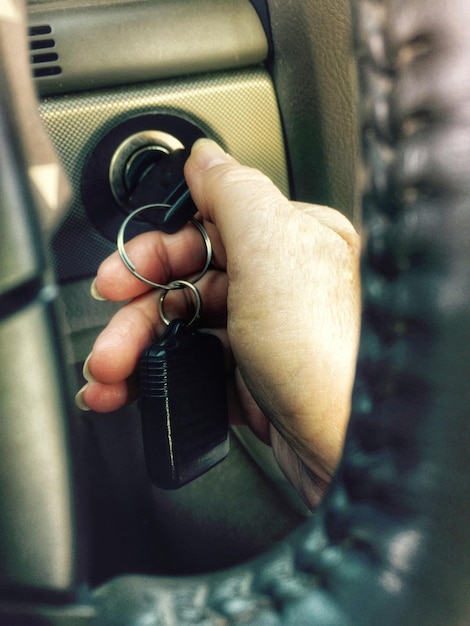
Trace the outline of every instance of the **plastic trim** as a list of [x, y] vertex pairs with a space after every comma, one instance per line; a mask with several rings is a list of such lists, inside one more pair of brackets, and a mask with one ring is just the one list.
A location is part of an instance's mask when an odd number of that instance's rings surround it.
[[42, 95], [84, 90], [225, 69], [243, 67], [263, 62], [268, 54], [268, 43], [263, 27], [253, 6], [246, 0], [227, 0], [221, 3], [216, 0], [200, 0], [196, 3], [183, 0], [139, 0], [135, 2], [56, 3], [29, 6], [29, 26], [36, 34], [39, 27], [48, 27], [44, 37], [55, 42], [54, 46], [47, 51], [56, 53], [59, 62], [53, 61], [50, 67], [60, 67], [60, 73], [47, 75], [47, 62], [41, 69], [46, 75], [36, 77], [37, 88]]

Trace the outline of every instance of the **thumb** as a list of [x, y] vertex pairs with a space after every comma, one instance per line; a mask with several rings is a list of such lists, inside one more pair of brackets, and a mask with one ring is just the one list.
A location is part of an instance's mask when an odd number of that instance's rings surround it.
[[189, 158], [185, 166], [185, 176], [193, 199], [203, 217], [216, 225], [228, 254], [232, 252], [240, 252], [243, 241], [253, 240], [265, 232], [268, 221], [266, 214], [276, 210], [289, 212], [293, 210], [290, 203], [267, 177], [258, 170], [241, 165], [212, 140], [200, 139], [194, 144]]

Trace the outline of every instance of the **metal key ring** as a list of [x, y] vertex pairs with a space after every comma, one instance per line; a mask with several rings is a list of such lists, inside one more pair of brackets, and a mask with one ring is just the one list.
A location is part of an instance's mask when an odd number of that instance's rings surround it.
[[185, 280], [178, 280], [172, 282], [162, 293], [159, 298], [158, 308], [160, 316], [163, 322], [168, 326], [171, 322], [164, 312], [164, 302], [167, 295], [170, 290], [177, 289], [189, 288], [192, 292], [195, 298], [196, 309], [193, 316], [186, 324], [189, 326], [193, 325], [200, 317], [202, 310], [202, 299], [199, 291], [193, 283]]
[[162, 284], [154, 282], [139, 273], [127, 254], [125, 247], [124, 239], [125, 231], [129, 223], [139, 214], [146, 210], [159, 208], [164, 209], [172, 207], [168, 204], [155, 203], [142, 206], [136, 209], [126, 217], [119, 230], [117, 237], [117, 248], [121, 259], [129, 271], [137, 278], [143, 282], [155, 288], [165, 290], [165, 291], [184, 288], [187, 285], [174, 286], [180, 283], [188, 283], [192, 285], [200, 280], [206, 273], [211, 263], [213, 250], [210, 239], [205, 229], [199, 221], [194, 218], [189, 220], [201, 233], [206, 249], [206, 261], [202, 270], [193, 280], [189, 281], [176, 280], [169, 284]]

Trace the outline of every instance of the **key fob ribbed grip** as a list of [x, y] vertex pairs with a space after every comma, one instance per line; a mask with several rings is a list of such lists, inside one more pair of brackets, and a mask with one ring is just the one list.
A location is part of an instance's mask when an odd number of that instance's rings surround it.
[[226, 385], [222, 344], [217, 337], [191, 328], [182, 320], [173, 320], [162, 337], [143, 352], [140, 365], [141, 398], [140, 403], [144, 447], [147, 469], [150, 479], [156, 486], [168, 489], [178, 488], [207, 471], [226, 456], [229, 448]]

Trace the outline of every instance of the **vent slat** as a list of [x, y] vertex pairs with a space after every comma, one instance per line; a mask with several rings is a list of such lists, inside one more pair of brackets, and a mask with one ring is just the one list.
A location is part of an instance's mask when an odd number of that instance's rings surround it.
[[45, 63], [49, 63], [57, 61], [59, 57], [57, 53], [41, 53], [33, 55], [30, 58], [31, 63], [34, 64]]
[[42, 49], [51, 48], [55, 47], [55, 41], [52, 39], [34, 39], [30, 41], [30, 49], [33, 50], [37, 50]]
[[46, 35], [51, 33], [52, 29], [50, 25], [38, 25], [40, 26], [36, 26], [30, 27], [28, 32], [30, 37]]
[[48, 77], [58, 75], [62, 73], [62, 69], [58, 66], [48, 66], [44, 67], [35, 67], [33, 70], [33, 77], [35, 78]]

